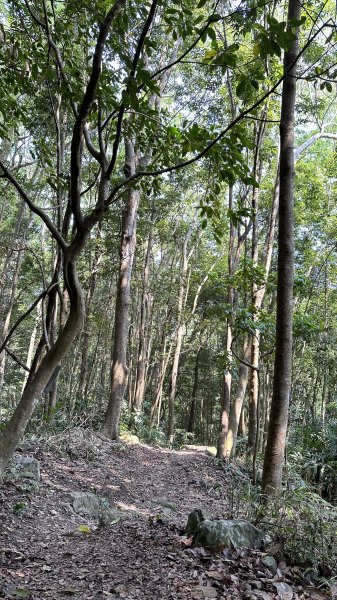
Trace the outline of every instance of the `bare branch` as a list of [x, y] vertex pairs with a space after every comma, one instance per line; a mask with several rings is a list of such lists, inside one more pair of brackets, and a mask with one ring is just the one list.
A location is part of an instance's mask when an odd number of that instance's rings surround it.
[[12, 350], [10, 350], [6, 345], [4, 349], [12, 359], [21, 367], [29, 373], [30, 373], [30, 371], [29, 367], [22, 362], [14, 353]]
[[22, 314], [13, 325], [2, 343], [0, 347], [0, 354], [4, 350], [7, 343], [19, 325], [34, 309], [41, 300], [51, 291], [53, 287], [59, 284], [59, 282], [55, 282], [47, 289], [42, 292], [41, 293], [25, 313]]
[[[134, 78], [136, 73], [138, 63], [140, 56], [146, 37], [154, 18], [158, 2], [158, 0], [153, 0], [151, 7], [138, 41], [134, 56], [131, 70], [128, 78]], [[109, 180], [116, 163], [120, 141], [123, 118], [125, 110], [125, 107], [122, 101], [119, 109], [116, 128], [116, 134], [113, 146], [112, 156], [106, 175]]]
[[51, 220], [47, 214], [31, 200], [29, 196], [9, 170], [5, 166], [0, 159], [0, 167], [4, 173], [4, 177], [7, 178], [16, 189], [24, 201], [28, 206], [32, 212], [38, 215], [44, 222], [55, 240], [63, 251], [67, 249], [67, 245], [65, 241], [55, 225]]
[[117, 0], [107, 14], [100, 28], [93, 58], [91, 74], [86, 89], [81, 105], [79, 109], [77, 118], [74, 125], [71, 146], [71, 165], [70, 170], [72, 211], [78, 228], [82, 227], [83, 219], [80, 206], [81, 188], [82, 155], [83, 147], [83, 138], [86, 120], [95, 98], [98, 84], [102, 70], [102, 59], [106, 41], [113, 22], [125, 3], [125, 0]]

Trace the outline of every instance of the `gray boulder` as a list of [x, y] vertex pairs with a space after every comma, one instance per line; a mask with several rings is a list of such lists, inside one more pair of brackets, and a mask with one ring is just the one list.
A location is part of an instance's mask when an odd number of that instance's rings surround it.
[[14, 461], [14, 465], [15, 474], [20, 478], [24, 478], [33, 479], [39, 482], [40, 478], [40, 462], [36, 459], [32, 457], [26, 456], [15, 456]]
[[213, 549], [217, 549], [226, 547], [233, 548], [239, 548], [243, 547], [263, 549], [265, 544], [270, 538], [263, 532], [247, 521], [243, 520], [204, 520], [197, 526], [196, 533], [195, 544]]
[[97, 518], [99, 517], [102, 511], [102, 504], [100, 498], [94, 494], [89, 492], [74, 492], [71, 494], [72, 498], [72, 505], [75, 512], [88, 517]]
[[196, 508], [189, 514], [187, 523], [186, 528], [186, 533], [189, 534], [195, 534], [200, 523], [206, 520], [209, 520], [210, 518], [208, 511], [204, 511], [203, 509], [197, 508]]

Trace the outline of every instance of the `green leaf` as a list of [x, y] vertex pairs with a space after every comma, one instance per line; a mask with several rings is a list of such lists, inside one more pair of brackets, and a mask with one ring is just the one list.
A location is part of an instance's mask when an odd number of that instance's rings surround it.
[[281, 49], [279, 45], [275, 40], [271, 40], [271, 47], [273, 51], [273, 54], [278, 55], [276, 56], [281, 57]]
[[204, 55], [205, 60], [210, 60], [217, 56], [217, 51], [213, 50], [207, 50], [205, 53], [205, 57]]
[[79, 532], [88, 534], [91, 533], [91, 528], [88, 526], [84, 524], [80, 524], [77, 529]]
[[250, 83], [246, 80], [242, 80], [238, 85], [236, 89], [236, 93], [239, 97], [243, 97], [246, 95], [247, 91], [250, 86]]
[[292, 19], [288, 21], [289, 26], [294, 27], [298, 27], [305, 23], [306, 21], [306, 16], [302, 16], [301, 19]]
[[206, 32], [209, 37], [212, 41], [216, 41], [216, 34], [213, 28], [209, 27], [208, 28]]
[[200, 0], [197, 6], [197, 8], [202, 8], [207, 2], [207, 0]]
[[259, 42], [256, 42], [253, 47], [253, 55], [255, 58], [259, 56], [261, 51], [261, 47]]
[[27, 589], [23, 588], [17, 588], [17, 589], [13, 591], [13, 595], [14, 593], [16, 597], [23, 598], [28, 598], [30, 594], [30, 593]]

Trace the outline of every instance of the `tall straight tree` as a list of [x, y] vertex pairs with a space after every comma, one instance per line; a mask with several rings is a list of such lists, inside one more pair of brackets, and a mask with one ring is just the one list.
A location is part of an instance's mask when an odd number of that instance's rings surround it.
[[[298, 49], [298, 27], [296, 33], [284, 55], [284, 77], [282, 95], [280, 134], [280, 177], [279, 210], [278, 263], [276, 338], [273, 392], [267, 442], [264, 461], [262, 481], [262, 491], [266, 496], [270, 496], [281, 487], [288, 419], [289, 400], [291, 387], [292, 349], [294, 246], [294, 224], [293, 209], [294, 187], [294, 129], [296, 90], [296, 73]], [[294, 23], [299, 23], [301, 12], [301, 5], [299, 0], [289, 0], [288, 11], [288, 31], [292, 30]]]

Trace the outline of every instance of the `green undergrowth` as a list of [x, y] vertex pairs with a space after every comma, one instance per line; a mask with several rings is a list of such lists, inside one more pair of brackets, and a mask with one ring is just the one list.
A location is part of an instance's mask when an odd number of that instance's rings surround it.
[[267, 531], [275, 542], [279, 544], [282, 554], [286, 560], [293, 564], [300, 566], [316, 582], [323, 583], [337, 576], [337, 508], [304, 485], [292, 490], [284, 490], [278, 494], [266, 504], [261, 501], [261, 489], [259, 485], [253, 487], [248, 470], [243, 467], [226, 467], [231, 474], [227, 495], [229, 499], [229, 517], [234, 518], [244, 518]]

